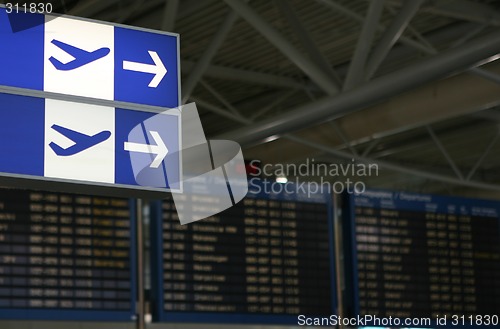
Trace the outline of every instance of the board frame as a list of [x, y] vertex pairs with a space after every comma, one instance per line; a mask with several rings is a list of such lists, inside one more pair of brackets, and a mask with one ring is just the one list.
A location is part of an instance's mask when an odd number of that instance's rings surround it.
[[63, 321], [102, 321], [125, 322], [136, 321], [136, 307], [137, 285], [137, 264], [136, 221], [137, 217], [136, 206], [134, 200], [130, 199], [128, 200], [130, 215], [130, 246], [129, 250], [130, 254], [130, 288], [131, 295], [130, 300], [131, 306], [129, 310], [125, 311], [107, 311], [63, 309], [59, 308], [55, 309], [45, 308], [21, 308], [17, 309], [9, 308], [0, 308], [0, 320], [40, 320]]
[[[297, 325], [297, 315], [254, 314], [250, 313], [183, 312], [163, 310], [164, 301], [163, 278], [163, 261], [162, 252], [163, 240], [162, 235], [163, 231], [162, 222], [162, 201], [152, 202], [151, 211], [151, 268], [152, 272], [151, 287], [151, 297], [153, 317], [153, 321], [166, 323], [208, 323], [231, 324], [253, 324], [276, 325]], [[330, 291], [331, 307], [330, 314], [337, 314], [338, 307], [337, 300], [337, 284], [336, 261], [334, 246], [334, 237], [333, 202], [332, 193], [317, 193], [313, 195], [319, 202], [308, 202], [315, 203], [323, 203], [327, 209], [327, 216], [329, 235], [329, 247]], [[252, 184], [255, 189], [261, 188], [260, 193], [255, 193], [254, 198], [264, 198], [271, 200], [307, 202], [308, 199], [306, 195], [281, 193], [267, 194], [262, 189], [263, 183], [260, 179], [252, 178], [249, 185], [249, 190], [252, 190]]]
[[[369, 189], [368, 193], [377, 193], [388, 197], [381, 197], [370, 206], [377, 209], [387, 209], [417, 211], [423, 212], [433, 210], [437, 213], [454, 214], [447, 210], [450, 205], [461, 208], [459, 214], [480, 216], [476, 213], [484, 213], [485, 209], [492, 209], [495, 213], [498, 220], [498, 234], [500, 237], [500, 201], [492, 200], [439, 195], [377, 189]], [[345, 302], [348, 308], [348, 316], [352, 317], [356, 317], [360, 315], [359, 283], [356, 241], [355, 211], [356, 203], [356, 198], [361, 197], [357, 195], [344, 193], [343, 198], [342, 214], [343, 220], [343, 234], [347, 238], [344, 244], [344, 266], [346, 270], [346, 294]], [[485, 326], [463, 325], [439, 325], [432, 318], [431, 325], [425, 328], [477, 328]], [[381, 199], [391, 199], [393, 204], [391, 209], [391, 206], [381, 207]], [[371, 207], [366, 203], [360, 207]], [[375, 199], [368, 196], [367, 199]], [[368, 328], [380, 328], [371, 326]], [[493, 218], [496, 216], [489, 216]]]

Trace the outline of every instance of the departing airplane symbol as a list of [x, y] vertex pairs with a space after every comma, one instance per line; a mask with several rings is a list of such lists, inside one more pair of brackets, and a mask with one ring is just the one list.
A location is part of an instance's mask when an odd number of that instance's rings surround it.
[[54, 152], [59, 156], [68, 156], [76, 154], [85, 150], [108, 139], [111, 135], [111, 131], [103, 131], [91, 136], [66, 128], [55, 124], [50, 127], [69, 139], [75, 142], [75, 144], [65, 149], [53, 142], [52, 141], [49, 145]]
[[54, 39], [50, 42], [55, 45], [73, 57], [75, 59], [67, 63], [63, 63], [52, 56], [49, 59], [56, 69], [66, 71], [75, 69], [97, 60], [104, 57], [110, 53], [110, 49], [105, 47], [97, 49], [97, 50], [90, 52], [65, 43]]

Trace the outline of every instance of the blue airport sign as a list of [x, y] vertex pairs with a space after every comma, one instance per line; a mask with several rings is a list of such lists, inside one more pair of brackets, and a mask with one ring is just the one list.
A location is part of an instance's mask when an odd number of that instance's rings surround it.
[[[0, 132], [0, 177], [15, 178], [27, 178], [45, 181], [65, 182], [114, 187], [121, 187], [145, 191], [161, 192], [181, 190], [180, 142], [180, 115], [178, 109], [162, 113], [49, 99], [0, 93], [0, 121], [2, 125]], [[137, 178], [139, 174], [151, 177], [163, 177], [155, 181], [155, 185], [142, 186]]]
[[66, 16], [18, 13], [7, 14], [6, 8], [0, 8], [0, 61], [1, 65], [0, 85], [91, 98], [171, 108], [179, 106], [180, 93], [179, 44], [179, 35], [171, 33], [142, 29]]

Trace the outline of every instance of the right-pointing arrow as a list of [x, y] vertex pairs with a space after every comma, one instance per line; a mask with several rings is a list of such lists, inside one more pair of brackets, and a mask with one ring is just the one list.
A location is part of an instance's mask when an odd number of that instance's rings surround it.
[[167, 70], [164, 65], [157, 53], [154, 51], [147, 51], [153, 60], [155, 64], [149, 64], [127, 61], [123, 61], [123, 69], [128, 70], [146, 73], [150, 73], [155, 75], [151, 81], [148, 86], [154, 88], [158, 86], [167, 72]]
[[124, 142], [124, 150], [131, 152], [136, 152], [152, 154], [156, 154], [156, 157], [150, 165], [151, 168], [158, 168], [163, 160], [168, 153], [168, 149], [157, 131], [149, 131], [155, 141], [156, 145], [136, 143], [130, 142]]

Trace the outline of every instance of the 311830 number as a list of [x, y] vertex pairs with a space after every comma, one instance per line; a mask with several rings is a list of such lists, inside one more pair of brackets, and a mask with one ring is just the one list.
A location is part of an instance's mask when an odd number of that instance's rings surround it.
[[7, 2], [5, 5], [7, 14], [14, 13], [34, 13], [32, 14], [39, 13], [37, 14], [51, 13], [53, 9], [53, 7], [51, 3], [23, 3], [25, 4], [13, 3]]
[[463, 315], [459, 316], [460, 315], [453, 315], [451, 319], [451, 323], [454, 327], [455, 325], [468, 326], [483, 326], [481, 325], [490, 326], [497, 326], [500, 324], [500, 320], [498, 315], [471, 315], [467, 316]]

